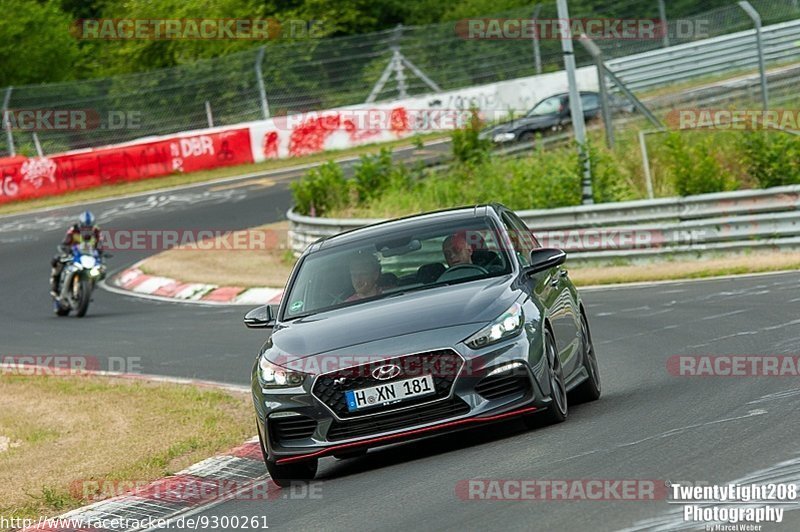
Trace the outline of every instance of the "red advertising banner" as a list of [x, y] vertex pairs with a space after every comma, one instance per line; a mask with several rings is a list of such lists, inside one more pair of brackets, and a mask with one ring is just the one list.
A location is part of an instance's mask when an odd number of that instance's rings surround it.
[[190, 172], [253, 162], [249, 128], [240, 128], [194, 135], [166, 138], [154, 141], [39, 157], [14, 157], [0, 158], [0, 204], [21, 199], [61, 194], [69, 191], [95, 187], [112, 183], [145, 179], [163, 176], [179, 172]]

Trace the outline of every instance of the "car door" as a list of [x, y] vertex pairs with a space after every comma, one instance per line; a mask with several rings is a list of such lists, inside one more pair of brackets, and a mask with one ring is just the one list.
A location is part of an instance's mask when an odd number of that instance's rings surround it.
[[[545, 305], [552, 326], [563, 367], [565, 376], [572, 375], [579, 363], [578, 351], [579, 345], [579, 317], [577, 306], [577, 294], [569, 281], [567, 269], [562, 265], [530, 277], [530, 288], [538, 299]], [[502, 214], [504, 223], [509, 230], [521, 263], [526, 266], [530, 264], [530, 252], [540, 246], [530, 230], [522, 220], [511, 211], [506, 211]]]
[[600, 103], [598, 94], [594, 93], [581, 93], [581, 102], [585, 120], [590, 120], [596, 118], [600, 112]]

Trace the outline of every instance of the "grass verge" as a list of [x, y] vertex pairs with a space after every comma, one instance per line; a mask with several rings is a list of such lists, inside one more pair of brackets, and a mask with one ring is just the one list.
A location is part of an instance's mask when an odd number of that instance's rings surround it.
[[235, 447], [254, 434], [254, 425], [251, 399], [246, 395], [234, 395], [224, 391], [181, 385], [159, 384], [102, 377], [76, 376], [3, 376], [0, 382], [0, 515], [23, 518], [56, 515], [91, 502], [78, 487], [83, 480], [124, 481], [150, 481], [173, 473], [216, 453]]

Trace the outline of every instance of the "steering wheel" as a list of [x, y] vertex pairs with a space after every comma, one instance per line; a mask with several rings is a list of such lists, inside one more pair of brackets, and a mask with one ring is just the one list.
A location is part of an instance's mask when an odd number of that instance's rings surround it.
[[337, 293], [332, 290], [326, 290], [322, 293], [326, 296], [329, 296], [331, 300], [331, 305], [336, 305], [345, 301], [345, 297], [347, 293], [346, 289]]
[[473, 264], [459, 264], [449, 268], [438, 277], [437, 282], [442, 281], [446, 281], [459, 279], [471, 276], [471, 274], [479, 273], [480, 274], [487, 274], [488, 270], [481, 266]]

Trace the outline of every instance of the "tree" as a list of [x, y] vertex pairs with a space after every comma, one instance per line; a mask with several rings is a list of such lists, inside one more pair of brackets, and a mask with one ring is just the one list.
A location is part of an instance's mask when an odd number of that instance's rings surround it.
[[75, 77], [74, 65], [80, 54], [77, 42], [71, 34], [71, 20], [53, 0], [41, 3], [29, 0], [0, 0], [0, 11], [5, 14], [0, 19], [0, 87], [45, 82], [58, 81]]

